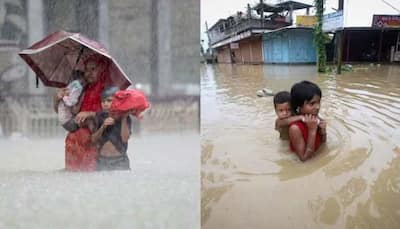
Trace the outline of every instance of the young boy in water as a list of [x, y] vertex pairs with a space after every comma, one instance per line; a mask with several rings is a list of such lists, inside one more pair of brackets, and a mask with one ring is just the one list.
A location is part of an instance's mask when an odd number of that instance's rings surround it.
[[119, 91], [115, 86], [104, 90], [101, 96], [102, 102], [102, 112], [97, 113], [95, 117], [95, 130], [92, 135], [92, 142], [98, 145], [97, 165], [96, 166], [97, 170], [130, 170], [130, 162], [127, 153], [128, 142], [131, 132], [131, 120], [130, 115], [140, 117], [142, 111], [143, 111], [149, 107], [147, 100], [143, 93], [136, 90], [129, 90]]
[[97, 147], [96, 170], [130, 170], [130, 163], [127, 154], [127, 142], [130, 136], [131, 124], [131, 120], [128, 113], [124, 114], [114, 114], [110, 112], [111, 105], [115, 94], [119, 89], [116, 87], [110, 87], [104, 89], [101, 95], [102, 112], [97, 112], [91, 127], [93, 130], [91, 140]]
[[289, 92], [287, 91], [281, 91], [276, 94], [275, 95], [273, 99], [275, 111], [277, 118], [275, 122], [275, 130], [277, 130], [280, 134], [280, 138], [283, 139], [287, 140], [288, 138], [288, 132], [289, 124], [296, 121], [303, 120], [304, 116], [303, 115], [299, 115], [293, 116], [291, 106], [291, 96]]

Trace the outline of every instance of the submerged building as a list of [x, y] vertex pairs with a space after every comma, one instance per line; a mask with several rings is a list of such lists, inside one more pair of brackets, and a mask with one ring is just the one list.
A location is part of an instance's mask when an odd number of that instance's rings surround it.
[[232, 63], [255, 64], [260, 64], [265, 62], [265, 52], [263, 52], [264, 43], [263, 34], [285, 27], [289, 26], [293, 24], [293, 11], [303, 9], [307, 9], [307, 14], [312, 6], [307, 4], [293, 1], [288, 1], [273, 5], [261, 2], [252, 7], [248, 4], [246, 13], [240, 12], [225, 19], [221, 19], [207, 30], [210, 38], [211, 47], [217, 52], [217, 58], [219, 63]]
[[340, 48], [341, 48], [342, 62], [370, 62], [393, 63], [400, 63], [400, 27], [387, 27], [383, 28], [377, 27], [346, 27], [334, 31], [334, 37], [331, 46], [333, 50], [329, 50], [332, 54], [328, 60], [332, 61], [336, 60], [333, 54], [338, 49], [336, 41], [336, 34], [341, 31], [343, 35], [343, 41]]

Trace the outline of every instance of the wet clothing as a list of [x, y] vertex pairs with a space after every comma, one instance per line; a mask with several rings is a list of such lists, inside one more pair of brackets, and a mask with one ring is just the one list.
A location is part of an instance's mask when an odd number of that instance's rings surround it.
[[[97, 169], [100, 170], [113, 170], [130, 169], [129, 163], [129, 159], [127, 155], [127, 151], [128, 143], [122, 141], [121, 133], [122, 119], [115, 121], [114, 125], [107, 127], [104, 131], [97, 145], [99, 152], [103, 146], [106, 142], [110, 141], [121, 154], [121, 156], [115, 157], [108, 157], [99, 155], [98, 160], [97, 159], [98, 164]], [[102, 112], [104, 111], [96, 113], [95, 122], [96, 130], [101, 127], [105, 119], [109, 116], [108, 112]], [[128, 115], [127, 120], [127, 124], [130, 134], [131, 128], [131, 119]]]
[[[65, 164], [66, 170], [73, 171], [94, 171], [96, 168], [96, 148], [91, 142], [91, 132], [87, 127], [82, 127], [77, 130], [73, 132], [68, 133], [65, 142]], [[101, 101], [100, 96], [101, 92], [105, 87], [109, 85], [110, 80], [107, 73], [103, 72], [95, 83], [86, 86], [83, 91], [82, 102], [80, 108], [80, 112], [85, 111], [92, 112], [96, 112], [101, 110]]]
[[66, 122], [62, 124], [62, 126], [65, 130], [69, 132], [73, 132], [79, 129], [79, 125], [76, 123], [74, 118], [72, 118]]
[[129, 159], [126, 154], [124, 155], [123, 155], [115, 157], [107, 157], [99, 155], [97, 158], [96, 165], [96, 170], [100, 171], [119, 170], [130, 170], [130, 163]]
[[65, 167], [67, 171], [94, 171], [96, 167], [96, 148], [91, 142], [91, 133], [88, 128], [80, 128], [74, 132], [68, 134], [65, 141]]
[[101, 111], [101, 93], [105, 87], [105, 85], [101, 83], [100, 84], [101, 79], [98, 80], [99, 83], [95, 83], [94, 85], [88, 85], [85, 89], [82, 100], [80, 111], [95, 111], [93, 112]]
[[[298, 126], [301, 132], [305, 143], [307, 144], [308, 134], [308, 129], [305, 123], [301, 121], [297, 121], [289, 124], [289, 127], [293, 125], [294, 125]], [[314, 151], [316, 151], [319, 147], [321, 143], [321, 138], [322, 138], [321, 134], [317, 131], [316, 138], [314, 144]], [[292, 143], [289, 138], [290, 146], [290, 148], [292, 152], [295, 152], [295, 149]]]
[[[116, 148], [121, 154], [126, 154], [127, 150], [127, 142], [123, 143], [121, 136], [121, 128], [122, 120], [116, 120], [113, 126], [108, 126], [104, 131], [100, 139], [98, 144], [98, 148], [101, 149], [106, 142], [110, 141]], [[102, 125], [105, 119], [109, 116], [108, 112], [105, 112], [101, 111], [103, 112], [98, 112], [96, 115], [95, 121], [96, 125], [96, 130], [100, 128]], [[131, 128], [131, 119], [128, 115], [127, 120], [127, 124], [130, 132]]]

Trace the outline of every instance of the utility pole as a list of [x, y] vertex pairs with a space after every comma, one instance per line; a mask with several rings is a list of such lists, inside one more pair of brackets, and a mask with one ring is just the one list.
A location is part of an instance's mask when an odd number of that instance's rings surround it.
[[[341, 74], [342, 56], [342, 52], [343, 44], [342, 46], [343, 39], [344, 27], [343, 30], [337, 32], [337, 74]], [[338, 0], [338, 11], [343, 11], [344, 0]]]
[[251, 19], [252, 18], [251, 13], [251, 9], [250, 4], [247, 4], [247, 11], [248, 19]]
[[159, 36], [158, 38], [159, 31], [158, 33], [159, 25], [158, 18], [159, 0], [151, 0], [151, 16], [152, 14], [151, 21], [152, 31], [151, 35], [152, 51], [150, 59], [151, 61], [151, 75], [150, 79], [151, 87], [151, 94], [158, 98], [160, 89], [159, 78]]
[[211, 47], [211, 41], [209, 31], [208, 25], [206, 20], [205, 24], [207, 37], [208, 39], [208, 48], [210, 51], [210, 55], [213, 56], [213, 49]]
[[385, 4], [389, 6], [400, 14], [400, 10], [399, 9], [395, 7], [391, 4], [384, 0], [381, 1], [385, 3]]
[[293, 25], [293, 3], [290, 3], [289, 7], [290, 9], [289, 13], [290, 21], [290, 25]]
[[322, 28], [323, 26], [324, 1], [325, 0], [315, 0], [314, 3], [316, 10], [317, 23], [316, 24], [314, 30], [314, 40], [317, 50], [317, 66], [318, 72], [326, 72], [326, 54], [325, 39], [325, 35]]

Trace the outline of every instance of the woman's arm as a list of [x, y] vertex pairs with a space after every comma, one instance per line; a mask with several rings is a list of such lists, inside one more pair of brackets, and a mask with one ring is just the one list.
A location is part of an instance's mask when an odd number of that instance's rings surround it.
[[75, 115], [79, 113], [83, 99], [85, 92], [83, 89], [78, 99], [78, 102], [73, 106], [72, 107], [72, 113]]
[[96, 112], [86, 111], [82, 111], [84, 112], [80, 112], [75, 116], [75, 120], [78, 124], [82, 124], [84, 123], [86, 119], [91, 118], [95, 116]]
[[93, 132], [97, 131], [98, 126], [97, 128], [95, 117], [91, 118], [90, 118], [85, 121], [85, 126], [87, 126], [87, 127], [90, 131], [91, 133], [95, 133]]

